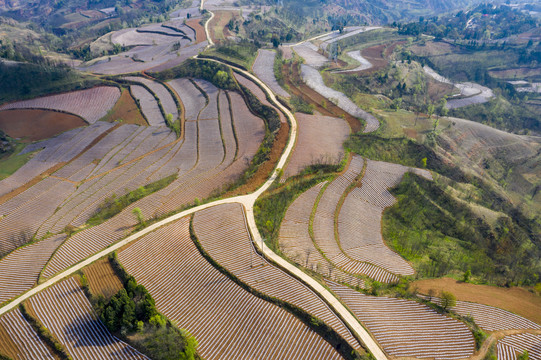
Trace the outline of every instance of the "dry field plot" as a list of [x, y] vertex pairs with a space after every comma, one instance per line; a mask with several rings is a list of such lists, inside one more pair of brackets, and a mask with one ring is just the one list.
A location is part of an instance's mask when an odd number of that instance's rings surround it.
[[107, 298], [110, 298], [123, 288], [122, 283], [111, 266], [109, 260], [106, 258], [97, 261], [89, 266], [85, 267], [83, 271], [86, 278], [92, 294], [98, 295], [100, 294]]
[[350, 129], [346, 121], [340, 118], [331, 117], [319, 115], [309, 115], [296, 112], [295, 116], [298, 126], [298, 136], [294, 151], [284, 172], [284, 179], [298, 174], [307, 166], [318, 164], [338, 164], [341, 160], [344, 154], [342, 145], [350, 133]]
[[346, 28], [346, 33], [342, 35], [332, 34], [328, 39], [322, 38], [323, 41], [320, 46], [323, 50], [327, 50], [329, 45], [336, 42], [350, 37], [365, 32], [381, 28], [376, 26], [369, 26], [365, 27], [354, 27]]
[[209, 208], [196, 213], [193, 220], [195, 234], [205, 251], [222, 266], [245, 283], [263, 293], [290, 303], [303, 309], [332, 327], [356, 349], [360, 346], [344, 324], [317, 295], [299, 281], [269, 263], [256, 252], [248, 231], [243, 207], [239, 204], [226, 204]]
[[56, 110], [71, 113], [80, 116], [89, 123], [93, 123], [105, 116], [109, 110], [113, 108], [114, 105], [120, 96], [120, 90], [115, 87], [100, 86], [89, 89], [54, 95], [28, 100], [11, 103], [1, 106], [0, 110], [17, 109], [45, 109]]
[[278, 83], [275, 76], [274, 71], [274, 64], [276, 56], [276, 52], [271, 50], [259, 49], [258, 51], [258, 55], [254, 63], [252, 68], [257, 77], [260, 79], [274, 91], [277, 95], [289, 98], [290, 96]]
[[541, 360], [541, 335], [535, 335], [526, 333], [524, 334], [520, 334], [507, 336], [500, 340], [497, 345], [497, 352], [498, 360], [515, 360], [527, 350], [530, 360]]
[[379, 128], [379, 121], [372, 115], [361, 109], [350, 99], [342, 93], [326, 86], [321, 75], [318, 70], [308, 65], [302, 64], [301, 67], [301, 76], [306, 85], [327, 99], [352, 116], [363, 119], [366, 123], [366, 125], [363, 131], [365, 133], [373, 132]]
[[418, 289], [419, 293], [426, 294], [432, 288], [437, 294], [443, 290], [452, 292], [459, 300], [466, 302], [473, 302], [487, 305], [499, 308], [515, 313], [532, 321], [541, 324], [541, 297], [528, 291], [527, 289], [517, 287], [505, 288], [494, 286], [466, 283], [449, 278], [441, 278], [439, 279], [426, 279], [413, 282], [411, 286]]
[[185, 78], [171, 80], [168, 84], [176, 91], [176, 92], [180, 97], [185, 109], [185, 117], [186, 121], [197, 120], [199, 113], [206, 105], [206, 100], [204, 96], [191, 82], [191, 81]]
[[[85, 128], [78, 128], [63, 133], [53, 138], [29, 145], [21, 152], [22, 154], [39, 150], [42, 150], [35, 155], [24, 165], [9, 177], [0, 181], [0, 196], [4, 195], [18, 188], [23, 186], [30, 180], [52, 168], [70, 160], [79, 154], [88, 146], [105, 132], [114, 126], [111, 124], [102, 122], [98, 122]], [[4, 211], [0, 210], [0, 215], [6, 215]], [[7, 201], [2, 198], [2, 202]]]
[[429, 358], [438, 359], [461, 359], [473, 355], [475, 345], [472, 333], [463, 323], [440, 314], [426, 306], [410, 300], [382, 297], [367, 296], [343, 286], [330, 282], [329, 286], [350, 309], [353, 313], [365, 326], [389, 355], [400, 357]]
[[14, 360], [54, 360], [55, 358], [47, 347], [23, 316], [20, 310], [17, 308], [0, 317], [0, 355], [7, 356]]
[[184, 218], [142, 238], [119, 253], [119, 259], [128, 271], [142, 284], [147, 288], [155, 300], [158, 310], [177, 323], [179, 327], [187, 329], [199, 342], [198, 352], [207, 360], [218, 359], [337, 359], [341, 358], [331, 346], [292, 315], [280, 308], [248, 293], [214, 268], [202, 257], [190, 238], [188, 218]]
[[29, 301], [37, 317], [41, 322], [66, 348], [72, 357], [76, 359], [88, 359], [88, 360], [109, 358], [130, 360], [135, 359], [148, 359], [148, 358], [110, 334], [103, 324], [97, 318], [90, 303], [77, 283], [72, 277], [48, 288], [32, 297]]
[[104, 121], [112, 122], [119, 121], [124, 124], [133, 124], [145, 126], [149, 124], [146, 121], [143, 117], [133, 98], [128, 90], [124, 89], [119, 99], [115, 105], [108, 114], [103, 120]]
[[87, 123], [79, 117], [73, 115], [55, 111], [33, 110], [7, 110], [5, 111], [0, 111], [0, 129], [13, 138], [20, 138], [24, 141], [35, 141], [49, 138], [69, 130], [87, 125]]

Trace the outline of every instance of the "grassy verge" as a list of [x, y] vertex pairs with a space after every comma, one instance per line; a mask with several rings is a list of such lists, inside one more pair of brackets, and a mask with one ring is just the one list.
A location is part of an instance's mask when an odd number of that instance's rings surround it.
[[228, 41], [222, 42], [214, 47], [204, 52], [202, 56], [208, 56], [212, 58], [217, 58], [231, 64], [243, 68], [245, 71], [250, 69], [257, 56], [257, 46], [252, 42], [248, 40], [241, 40], [240, 42], [232, 41]]
[[135, 190], [128, 193], [128, 194], [118, 197], [114, 195], [106, 199], [99, 209], [87, 222], [90, 226], [95, 226], [100, 224], [118, 214], [126, 207], [144, 197], [164, 188], [173, 182], [177, 178], [177, 174], [174, 174], [167, 177], [144, 186], [142, 186]]

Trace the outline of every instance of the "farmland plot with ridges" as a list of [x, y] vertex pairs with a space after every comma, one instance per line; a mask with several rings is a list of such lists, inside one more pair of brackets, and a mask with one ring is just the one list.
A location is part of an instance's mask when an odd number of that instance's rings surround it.
[[329, 288], [350, 308], [353, 313], [366, 327], [389, 355], [400, 357], [431, 358], [436, 359], [461, 359], [473, 355], [475, 344], [471, 331], [463, 323], [440, 314], [426, 306], [410, 300], [382, 297], [367, 296], [351, 289], [328, 281]]
[[528, 352], [529, 359], [534, 360], [541, 360], [541, 335], [537, 335], [526, 333], [522, 334], [519, 334], [507, 336], [497, 342], [497, 352], [498, 360], [515, 360], [526, 351]]
[[152, 94], [147, 91], [144, 87], [137, 85], [130, 86], [130, 91], [140, 105], [142, 111], [150, 126], [165, 126], [165, 120], [162, 114], [158, 103]]
[[87, 359], [91, 360], [99, 358], [130, 359], [148, 359], [148, 358], [115, 337], [110, 333], [96, 316], [89, 301], [80, 287], [72, 277], [50, 287], [38, 293], [29, 300], [33, 310], [40, 321], [67, 349], [74, 359]]
[[[50, 139], [27, 145], [21, 154], [38, 151], [30, 160], [13, 174], [7, 178], [0, 181], [0, 196], [6, 194], [15, 189], [22, 186], [35, 177], [49, 169], [63, 162], [67, 162], [76, 156], [82, 151], [98, 137], [114, 125], [100, 121], [94, 124], [84, 128], [75, 129], [68, 131]], [[0, 215], [5, 215], [4, 211], [0, 210]]]
[[[499, 308], [487, 305], [464, 301], [456, 301], [456, 305], [450, 309], [462, 316], [472, 317], [478, 326], [484, 330], [489, 331], [522, 330], [541, 330], [541, 326], [523, 317]], [[431, 301], [440, 305], [442, 301], [438, 298], [432, 298]]]
[[173, 114], [173, 121], [179, 117], [177, 106], [173, 98], [167, 89], [161, 84], [155, 81], [142, 77], [131, 76], [124, 79], [137, 82], [139, 82], [147, 86], [160, 100], [162, 106], [166, 114]]
[[26, 246], [15, 251], [0, 260], [0, 304], [19, 295], [33, 287], [36, 283], [40, 273], [50, 257], [53, 253], [64, 240], [66, 236], [62, 234], [50, 237], [37, 243]]
[[309, 115], [301, 113], [295, 113], [298, 127], [298, 136], [294, 151], [284, 172], [284, 179], [298, 174], [306, 167], [311, 165], [328, 164], [339, 164], [344, 155], [342, 144], [349, 137], [350, 129], [346, 121], [340, 118], [331, 117], [319, 115]]
[[283, 113], [268, 101], [265, 92], [255, 83], [243, 76], [236, 73], [234, 73], [236, 80], [242, 85], [249, 89], [259, 100], [263, 104], [270, 107], [275, 109], [279, 116], [282, 123], [288, 122], [287, 121]]
[[145, 236], [119, 253], [119, 259], [130, 274], [134, 276], [140, 284], [144, 285], [155, 299], [158, 310], [177, 323], [179, 327], [187, 329], [199, 342], [198, 352], [207, 360], [220, 359], [341, 359], [340, 355], [325, 341], [286, 311], [247, 292], [213, 267], [202, 257], [190, 238], [189, 229], [189, 218], [184, 218]]
[[[245, 171], [262, 141], [265, 131], [264, 123], [261, 119], [251, 114], [241, 96], [235, 93], [229, 93], [232, 103], [233, 125], [228, 115], [220, 117], [221, 126], [217, 120], [201, 120], [202, 125], [195, 121], [186, 121], [185, 140], [182, 146], [173, 152], [168, 149], [159, 150], [167, 154], [154, 154], [165, 164], [162, 168], [151, 158], [147, 160], [149, 169], [160, 171], [169, 166], [179, 172], [178, 178], [166, 187], [128, 206], [117, 215], [101, 224], [84, 230], [75, 234], [64, 243], [55, 254], [44, 270], [43, 275], [49, 277], [126, 236], [138, 224], [131, 210], [139, 207], [146, 219], [168, 213], [184, 205], [192, 203], [197, 198], [202, 199], [236, 178]], [[226, 96], [220, 96], [220, 112], [229, 115], [229, 104]], [[222, 142], [221, 136], [226, 139], [225, 158], [223, 145], [217, 145]], [[233, 130], [239, 143], [234, 142]], [[197, 135], [199, 125], [201, 125], [199, 139]], [[210, 151], [211, 145], [218, 151]], [[148, 176], [147, 172], [140, 176]], [[140, 165], [133, 168], [139, 169]], [[120, 179], [125, 180], [124, 176]]]
[[55, 358], [47, 347], [35, 331], [23, 316], [18, 307], [13, 310], [5, 314], [0, 317], [0, 355], [4, 355], [8, 356], [14, 360], [33, 360], [37, 359], [44, 360], [54, 360]]
[[52, 95], [38, 98], [11, 103], [1, 106], [0, 110], [13, 109], [45, 109], [62, 111], [74, 114], [80, 116], [89, 123], [93, 123], [105, 116], [120, 97], [120, 91], [117, 87], [99, 86], [90, 89], [75, 91], [56, 95]]
[[290, 96], [278, 83], [274, 74], [274, 64], [276, 56], [276, 52], [271, 50], [259, 49], [258, 51], [258, 55], [253, 65], [253, 70], [257, 77], [270, 87], [277, 95], [289, 98]]
[[392, 206], [396, 201], [388, 189], [398, 184], [406, 172], [411, 171], [423, 176], [428, 179], [433, 179], [429, 171], [409, 168], [401, 165], [367, 160], [366, 170], [362, 180], [361, 186], [354, 189], [348, 194], [342, 206], [338, 219], [338, 232], [341, 248], [348, 256], [355, 260], [371, 263], [395, 274], [406, 275], [414, 274], [413, 268], [403, 259], [385, 245], [381, 233], [381, 221], [383, 210], [387, 207]]
[[176, 92], [179, 96], [184, 106], [185, 112], [185, 120], [197, 120], [200, 111], [204, 108], [206, 104], [206, 100], [204, 96], [189, 80], [185, 78], [179, 79], [174, 79], [168, 82], [168, 83]]
[[306, 85], [326, 98], [351, 115], [355, 117], [363, 119], [366, 123], [366, 125], [363, 131], [365, 133], [373, 132], [379, 128], [379, 121], [372, 115], [361, 109], [350, 99], [342, 93], [326, 86], [321, 75], [318, 70], [308, 65], [302, 64], [301, 67], [301, 76]]
[[334, 265], [345, 272], [352, 274], [364, 275], [381, 282], [393, 282], [398, 279], [395, 275], [379, 267], [373, 265], [369, 263], [351, 259], [345, 255], [340, 248], [335, 237], [335, 215], [340, 199], [348, 187], [362, 171], [364, 160], [359, 156], [354, 156], [352, 159], [346, 172], [331, 182], [324, 192], [320, 199], [315, 212], [313, 223], [313, 231], [314, 241], [317, 246]]
[[248, 230], [243, 207], [239, 204], [224, 204], [200, 211], [195, 214], [193, 223], [195, 235], [206, 252], [222, 266], [245, 283], [263, 293], [290, 303], [303, 309], [328, 324], [356, 349], [360, 346], [345, 325], [317, 295], [296, 279], [269, 263], [255, 251]]
[[334, 268], [334, 265], [324, 258], [315, 246], [310, 236], [309, 229], [309, 219], [318, 196], [326, 183], [320, 183], [298, 196], [286, 211], [279, 233], [279, 247], [286, 257], [300, 265], [335, 281], [350, 284], [354, 286], [364, 287], [364, 282], [360, 277], [355, 277], [340, 270]]

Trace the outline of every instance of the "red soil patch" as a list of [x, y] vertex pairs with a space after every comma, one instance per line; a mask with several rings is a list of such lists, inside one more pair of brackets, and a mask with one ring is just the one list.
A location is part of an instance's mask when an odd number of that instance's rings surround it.
[[123, 286], [120, 280], [112, 268], [108, 259], [105, 258], [97, 261], [84, 269], [84, 273], [87, 279], [92, 294], [98, 295], [102, 295], [106, 298], [110, 298], [118, 292]]
[[289, 124], [287, 123], [282, 123], [273, 143], [270, 155], [269, 160], [260, 165], [255, 174], [249, 179], [247, 183], [234, 190], [223, 195], [224, 198], [229, 197], [246, 194], [253, 192], [258, 188], [266, 181], [278, 162], [287, 144], [289, 136]]
[[[325, 116], [340, 117], [344, 118], [348, 123], [353, 133], [359, 132], [362, 128], [362, 126], [358, 119], [343, 110], [321, 95], [304, 84], [300, 76], [297, 66], [294, 64], [284, 64], [282, 71], [283, 71], [283, 78], [293, 94], [300, 97], [307, 102], [314, 105], [316, 111]], [[326, 107], [322, 105], [326, 103]]]
[[195, 42], [196, 44], [204, 41], [207, 40], [205, 31], [204, 27], [200, 24], [199, 19], [190, 19], [186, 21], [186, 25], [194, 30], [196, 34], [196, 40]]
[[420, 293], [427, 294], [429, 289], [434, 289], [438, 293], [443, 290], [448, 291], [454, 294], [458, 300], [474, 302], [493, 306], [507, 310], [522, 316], [535, 322], [541, 324], [541, 296], [534, 294], [523, 288], [516, 287], [506, 288], [484, 285], [478, 285], [460, 282], [450, 278], [420, 280], [412, 283], [412, 287], [417, 288]]
[[45, 110], [18, 110], [8, 110], [0, 111], [0, 129], [13, 138], [20, 138], [24, 141], [28, 142], [46, 139], [68, 130], [79, 127], [89, 125], [81, 118], [74, 115], [60, 112]]
[[372, 68], [368, 69], [371, 73], [382, 69], [386, 67], [388, 63], [387, 60], [384, 59], [383, 54], [386, 48], [386, 45], [379, 45], [366, 48], [361, 51], [361, 55], [369, 61], [369, 62], [373, 64]]
[[[233, 12], [227, 11], [214, 11], [215, 16], [209, 24], [209, 31], [212, 39], [215, 42], [222, 40], [225, 40], [226, 37], [230, 35], [229, 31], [227, 26], [229, 22], [234, 16]], [[216, 28], [222, 29], [223, 36], [217, 37], [216, 34]]]
[[123, 124], [135, 124], [137, 125], [148, 126], [148, 124], [142, 115], [134, 100], [127, 89], [123, 89], [120, 98], [109, 113], [104, 119], [104, 121], [113, 122], [121, 119]]

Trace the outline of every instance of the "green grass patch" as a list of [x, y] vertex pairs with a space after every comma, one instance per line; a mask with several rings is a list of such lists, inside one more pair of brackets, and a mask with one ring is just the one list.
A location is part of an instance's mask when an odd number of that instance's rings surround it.
[[243, 40], [239, 42], [233, 41], [226, 41], [216, 45], [215, 47], [211, 48], [203, 53], [204, 55], [218, 58], [234, 64], [238, 65], [247, 70], [251, 69], [251, 67], [257, 56], [257, 46], [252, 42], [248, 40]]
[[438, 155], [431, 148], [424, 144], [420, 144], [413, 140], [404, 138], [386, 138], [375, 135], [357, 133], [359, 134], [352, 134], [349, 139], [345, 142], [344, 147], [350, 151], [372, 160], [382, 161], [401, 164], [406, 166], [430, 169], [457, 181], [464, 181], [464, 176], [460, 170], [444, 163]]
[[114, 195], [106, 199], [95, 214], [86, 223], [92, 226], [98, 225], [118, 214], [126, 207], [144, 197], [164, 188], [173, 182], [177, 178], [177, 174], [175, 174], [141, 187], [122, 196], [118, 197]]
[[305, 100], [298, 96], [294, 95], [292, 95], [290, 100], [290, 104], [293, 108], [295, 112], [299, 112], [312, 115], [315, 107], [314, 105], [307, 102]]
[[20, 143], [16, 144], [14, 154], [9, 155], [2, 158], [0, 158], [0, 180], [4, 179], [11, 175], [15, 172], [25, 164], [31, 159], [35, 152], [31, 152], [23, 154], [18, 153], [27, 145]]

